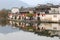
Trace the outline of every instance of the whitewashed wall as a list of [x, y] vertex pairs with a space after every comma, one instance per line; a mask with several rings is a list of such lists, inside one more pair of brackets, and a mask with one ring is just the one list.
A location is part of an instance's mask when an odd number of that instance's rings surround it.
[[42, 27], [46, 29], [47, 30], [60, 30], [60, 24], [56, 23], [41, 23], [39, 26], [39, 28], [43, 28]]
[[41, 22], [42, 21], [51, 21], [56, 22], [60, 21], [60, 14], [45, 14], [44, 16], [40, 15]]
[[59, 14], [60, 12], [60, 6], [59, 8]]
[[51, 10], [49, 10], [49, 13], [59, 13], [59, 8], [51, 8]]

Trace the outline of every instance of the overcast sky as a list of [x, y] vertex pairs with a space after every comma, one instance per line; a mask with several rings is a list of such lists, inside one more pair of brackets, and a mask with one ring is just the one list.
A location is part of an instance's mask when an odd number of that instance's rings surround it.
[[49, 3], [58, 4], [60, 3], [60, 0], [20, 0], [27, 3], [31, 5], [43, 4]]
[[60, 0], [0, 0], [0, 9], [7, 8], [16, 7], [14, 6], [19, 7], [21, 7], [19, 6], [24, 4], [20, 4], [21, 2], [26, 3], [31, 6], [36, 6], [38, 4], [44, 4], [48, 3], [59, 4], [60, 2]]

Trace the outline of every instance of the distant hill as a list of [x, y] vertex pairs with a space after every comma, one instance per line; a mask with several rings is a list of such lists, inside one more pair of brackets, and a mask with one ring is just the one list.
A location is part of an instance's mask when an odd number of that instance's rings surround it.
[[20, 7], [22, 6], [27, 7], [31, 5], [28, 5], [28, 4], [21, 1], [15, 0], [0, 0], [0, 9], [6, 8], [7, 9], [11, 9], [13, 7]]

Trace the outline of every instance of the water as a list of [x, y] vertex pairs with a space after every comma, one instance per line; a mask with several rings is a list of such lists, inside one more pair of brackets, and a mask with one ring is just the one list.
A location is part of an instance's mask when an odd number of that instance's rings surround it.
[[29, 22], [31, 23], [19, 22], [10, 21], [6, 22], [7, 21], [3, 22], [0, 22], [0, 39], [5, 40], [60, 40], [60, 24], [58, 23], [39, 23], [41, 22], [37, 23], [35, 23]]

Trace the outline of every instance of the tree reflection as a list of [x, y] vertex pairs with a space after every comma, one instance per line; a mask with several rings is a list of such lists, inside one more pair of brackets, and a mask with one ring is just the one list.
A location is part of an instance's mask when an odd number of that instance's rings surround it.
[[0, 19], [0, 25], [3, 26], [7, 25], [8, 24], [8, 20], [6, 19]]

